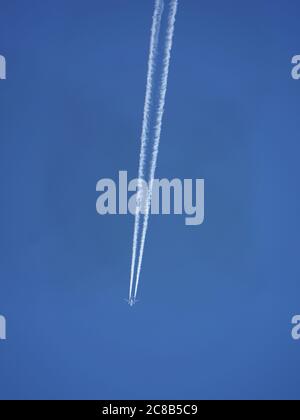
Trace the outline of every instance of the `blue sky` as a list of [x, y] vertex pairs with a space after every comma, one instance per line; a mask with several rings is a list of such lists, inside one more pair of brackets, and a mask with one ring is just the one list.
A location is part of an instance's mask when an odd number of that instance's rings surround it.
[[155, 216], [151, 218], [145, 253], [139, 304], [132, 311], [123, 301], [128, 291], [133, 225], [133, 216], [101, 217], [96, 212], [96, 183], [101, 178], [117, 178], [119, 170], [127, 170], [131, 179], [137, 176], [139, 147], [153, 0], [49, 0], [39, 1], [1, 0], [0, 29], [0, 51], [7, 59], [7, 81], [0, 81], [0, 183], [2, 197], [0, 211], [0, 314], [7, 316], [8, 340], [0, 343], [0, 398], [137, 399], [300, 398], [299, 343], [291, 340], [291, 318], [300, 313], [299, 258], [299, 175], [298, 109], [300, 83], [291, 78], [291, 58], [300, 52], [299, 1], [263, 1], [181, 0], [179, 6], [157, 176], [171, 178], [205, 178], [205, 223], [198, 227], [186, 227], [181, 217]]

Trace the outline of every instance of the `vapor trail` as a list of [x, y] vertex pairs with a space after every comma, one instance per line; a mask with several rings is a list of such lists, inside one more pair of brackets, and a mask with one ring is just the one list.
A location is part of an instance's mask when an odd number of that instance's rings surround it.
[[139, 164], [137, 208], [136, 209], [133, 244], [131, 270], [129, 296], [129, 301], [133, 298], [132, 294], [136, 262], [137, 251], [140, 226], [141, 185], [141, 181], [145, 176], [145, 165], [146, 159], [148, 138], [149, 130], [150, 114], [153, 96], [153, 82], [155, 70], [155, 63], [157, 52], [162, 17], [164, 6], [164, 0], [155, 0], [155, 6], [152, 23], [148, 67], [145, 102], [144, 107], [143, 122], [141, 138], [141, 147]]
[[164, 53], [162, 77], [160, 82], [159, 103], [156, 116], [156, 120], [152, 158], [149, 177], [149, 189], [148, 193], [142, 233], [139, 257], [138, 262], [137, 274], [135, 287], [134, 300], [136, 299], [137, 295], [140, 277], [143, 258], [145, 242], [148, 227], [149, 217], [149, 213], [151, 204], [154, 178], [157, 165], [162, 126], [168, 82], [168, 78], [171, 54], [172, 49], [178, 3], [178, 0], [170, 0], [170, 8], [168, 20], [168, 25]]

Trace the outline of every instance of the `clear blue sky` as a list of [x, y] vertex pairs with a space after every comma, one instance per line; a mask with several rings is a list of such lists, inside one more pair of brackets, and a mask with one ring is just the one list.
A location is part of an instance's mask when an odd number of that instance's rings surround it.
[[133, 225], [133, 216], [101, 217], [96, 213], [96, 183], [102, 177], [116, 178], [119, 170], [128, 170], [130, 178], [137, 175], [138, 158], [153, 0], [1, 0], [0, 27], [0, 54], [6, 55], [8, 80], [0, 82], [0, 313], [7, 317], [8, 340], [0, 343], [0, 398], [161, 399], [252, 398], [298, 398], [300, 386], [300, 344], [291, 340], [291, 318], [300, 313], [299, 256], [299, 115], [300, 83], [291, 79], [291, 57], [300, 53], [299, 1], [267, 0], [180, 0], [157, 177], [202, 178], [206, 179], [206, 218], [203, 226], [188, 228], [181, 217], [156, 216], [151, 219], [141, 282], [141, 302], [132, 311], [123, 301], [128, 291]]

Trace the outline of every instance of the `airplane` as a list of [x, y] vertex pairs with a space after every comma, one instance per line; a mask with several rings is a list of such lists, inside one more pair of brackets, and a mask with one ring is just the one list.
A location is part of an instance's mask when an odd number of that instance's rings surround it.
[[128, 306], [133, 307], [138, 301], [136, 298], [132, 297], [128, 299], [125, 299], [125, 301], [130, 305]]

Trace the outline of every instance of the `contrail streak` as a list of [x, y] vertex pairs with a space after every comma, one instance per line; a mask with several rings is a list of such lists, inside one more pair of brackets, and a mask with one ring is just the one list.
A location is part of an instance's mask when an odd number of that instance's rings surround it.
[[148, 70], [146, 90], [143, 119], [142, 133], [141, 138], [141, 147], [139, 165], [139, 173], [138, 177], [139, 181], [138, 190], [138, 201], [136, 210], [134, 230], [133, 245], [130, 282], [129, 297], [129, 301], [131, 301], [133, 297], [132, 295], [137, 253], [138, 241], [140, 226], [140, 217], [141, 181], [145, 176], [145, 166], [149, 131], [150, 113], [152, 104], [153, 90], [153, 82], [155, 71], [155, 62], [157, 54], [157, 50], [159, 41], [159, 36], [164, 5], [164, 0], [156, 0], [152, 24], [149, 56], [148, 65]]
[[152, 158], [149, 177], [149, 188], [146, 205], [141, 241], [138, 263], [137, 274], [135, 287], [134, 300], [136, 299], [137, 295], [140, 277], [143, 258], [145, 242], [148, 227], [150, 206], [152, 198], [153, 184], [156, 169], [161, 135], [163, 115], [164, 115], [165, 104], [168, 82], [168, 78], [171, 54], [175, 27], [176, 16], [178, 5], [178, 0], [170, 0], [170, 8], [168, 20], [168, 24], [164, 54], [163, 63], [163, 69], [160, 84], [159, 99], [159, 103], [156, 116], [156, 120]]

